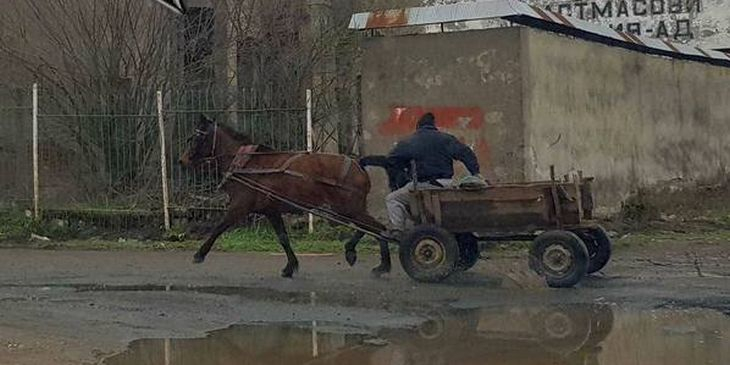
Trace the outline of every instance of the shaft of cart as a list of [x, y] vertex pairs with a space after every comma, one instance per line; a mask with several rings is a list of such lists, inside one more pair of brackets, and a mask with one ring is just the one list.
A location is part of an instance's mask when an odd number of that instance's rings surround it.
[[319, 217], [332, 222], [346, 226], [354, 230], [364, 233], [382, 241], [398, 243], [398, 241], [379, 232], [373, 227], [369, 227], [365, 224], [335, 212], [326, 209], [310, 206], [305, 203], [301, 203], [285, 197], [272, 190], [265, 187], [251, 179], [243, 176], [233, 174], [229, 174], [226, 178], [242, 184], [254, 190], [264, 194], [276, 200], [291, 206], [302, 211]]

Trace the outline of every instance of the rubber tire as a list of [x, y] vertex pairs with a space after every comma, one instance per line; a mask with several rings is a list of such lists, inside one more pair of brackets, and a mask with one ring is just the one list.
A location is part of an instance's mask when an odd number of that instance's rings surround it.
[[589, 263], [587, 273], [591, 274], [599, 271], [605, 267], [609, 261], [612, 254], [612, 243], [606, 232], [602, 227], [599, 226], [595, 228], [576, 230], [574, 233], [580, 237], [584, 242], [589, 253]]
[[476, 309], [452, 309], [448, 310], [436, 310], [428, 312], [425, 316], [427, 319], [416, 327], [417, 336], [411, 340], [422, 342], [426, 346], [434, 346], [433, 342], [440, 343], [470, 338], [474, 336], [478, 327], [480, 310]]
[[536, 334], [540, 344], [543, 348], [553, 353], [563, 356], [567, 356], [583, 348], [589, 339], [591, 334], [591, 316], [586, 307], [582, 306], [564, 305], [550, 306], [541, 310], [531, 318], [532, 327]]
[[592, 307], [591, 322], [591, 335], [588, 342], [593, 345], [597, 345], [607, 338], [613, 329], [614, 321], [614, 315], [613, 310], [609, 304], [597, 304]]
[[470, 233], [461, 233], [455, 235], [457, 241], [459, 246], [459, 259], [456, 266], [456, 271], [466, 271], [472, 268], [478, 262], [480, 255], [479, 243], [477, 237]]
[[[431, 225], [420, 225], [406, 233], [399, 248], [399, 258], [404, 271], [413, 279], [417, 281], [432, 283], [439, 282], [445, 279], [453, 273], [456, 269], [456, 265], [459, 259], [459, 246], [454, 236], [447, 231], [437, 226]], [[440, 265], [434, 268], [428, 268], [420, 267], [414, 259], [416, 244], [420, 241], [427, 238], [436, 241], [441, 247], [444, 252], [444, 258]]]
[[[576, 234], [566, 231], [548, 231], [541, 234], [534, 240], [530, 250], [529, 263], [530, 267], [545, 278], [549, 287], [562, 288], [572, 287], [576, 284], [586, 275], [589, 262], [589, 255], [586, 246], [583, 242]], [[571, 253], [573, 260], [570, 270], [566, 273], [561, 275], [555, 275], [547, 271], [542, 262], [543, 254], [546, 248], [554, 244], [558, 244], [562, 246]]]

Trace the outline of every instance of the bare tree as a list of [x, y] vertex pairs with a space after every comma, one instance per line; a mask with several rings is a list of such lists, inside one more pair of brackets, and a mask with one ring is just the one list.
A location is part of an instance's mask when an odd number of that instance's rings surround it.
[[357, 80], [355, 70], [338, 68], [338, 59], [351, 59], [357, 50], [357, 43], [353, 33], [346, 31], [349, 18], [337, 17], [332, 5], [322, 1], [312, 2], [304, 0], [249, 0], [226, 3], [234, 26], [225, 48], [236, 48], [238, 70], [236, 83], [241, 86], [258, 91], [262, 96], [261, 101], [264, 107], [274, 107], [302, 105], [305, 88], [313, 88], [315, 106], [314, 120], [316, 132], [315, 147], [336, 149], [337, 145], [332, 146], [333, 141], [341, 140], [340, 151], [351, 151], [352, 107], [344, 102], [350, 97]]
[[[15, 68], [9, 78], [0, 70], [2, 78], [26, 87], [32, 79], [42, 85], [43, 131], [50, 137], [44, 145], [50, 155], [67, 156], [55, 170], [73, 170], [74, 178], [85, 180], [86, 195], [96, 196], [100, 180], [107, 183], [101, 188], [123, 197], [133, 196], [135, 201], [155, 190], [156, 126], [150, 119], [155, 113], [155, 90], [170, 90], [167, 100], [173, 109], [204, 109], [229, 110], [229, 119], [235, 122], [240, 109], [270, 110], [302, 108], [305, 88], [314, 88], [315, 122], [318, 131], [317, 146], [323, 146], [339, 140], [339, 151], [352, 152], [355, 142], [357, 78], [352, 66], [357, 50], [356, 36], [345, 29], [350, 14], [320, 14], [314, 10], [333, 11], [329, 8], [315, 8], [306, 0], [211, 0], [211, 8], [189, 8], [188, 15], [177, 16], [151, 1], [129, 0], [9, 0], [0, 3], [0, 64], [12, 64]], [[257, 128], [273, 128], [266, 115], [259, 117]], [[191, 93], [205, 89], [206, 101], [190, 98]], [[300, 133], [299, 139], [304, 140], [303, 130], [281, 130], [280, 133]], [[279, 138], [280, 134], [270, 133], [271, 138]]]
[[[180, 76], [206, 67], [202, 62], [180, 62], [178, 55], [186, 53], [186, 46], [195, 42], [178, 42], [179, 20], [155, 4], [140, 6], [139, 0], [11, 0], [0, 5], [0, 58], [20, 69], [24, 76], [16, 78], [16, 82], [38, 81], [42, 86], [43, 130], [50, 138], [44, 145], [50, 155], [61, 155], [65, 150], [68, 162], [48, 157], [58, 164], [73, 164], [77, 175], [87, 175], [86, 181], [108, 181], [112, 188], [133, 190], [151, 181], [147, 171], [154, 156], [155, 125], [145, 118], [134, 118], [155, 114], [155, 90], [168, 89], [180, 80]], [[86, 185], [88, 190], [97, 187], [98, 183]], [[55, 166], [58, 171], [68, 166]], [[205, 35], [194, 34], [191, 38]]]

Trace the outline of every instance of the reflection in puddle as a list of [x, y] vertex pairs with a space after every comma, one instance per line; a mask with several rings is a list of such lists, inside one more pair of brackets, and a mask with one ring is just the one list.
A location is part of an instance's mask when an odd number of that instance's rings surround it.
[[210, 333], [208, 337], [197, 339], [155, 339], [134, 341], [126, 351], [105, 360], [106, 365], [154, 365], [313, 364], [391, 364], [395, 365], [418, 364], [513, 364], [649, 365], [672, 364], [679, 365], [730, 364], [730, 318], [708, 310], [686, 311], [663, 310], [640, 312], [614, 310], [608, 305], [570, 305], [549, 307], [515, 307], [426, 313], [426, 320], [416, 328], [380, 330], [375, 334], [320, 325], [313, 329], [312, 324], [262, 325], [241, 325]]

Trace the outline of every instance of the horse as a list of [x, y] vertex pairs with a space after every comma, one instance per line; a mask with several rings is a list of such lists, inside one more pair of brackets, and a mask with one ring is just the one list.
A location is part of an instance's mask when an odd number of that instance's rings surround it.
[[[188, 139], [188, 148], [181, 156], [179, 162], [184, 166], [193, 168], [205, 163], [214, 161], [221, 171], [230, 172], [232, 165], [242, 147], [247, 148], [245, 168], [239, 172], [245, 175], [245, 179], [225, 178], [219, 187], [229, 196], [229, 205], [224, 217], [203, 243], [193, 257], [193, 263], [202, 263], [219, 236], [251, 213], [257, 213], [266, 217], [275, 231], [278, 239], [287, 257], [287, 263], [280, 274], [286, 278], [291, 278], [300, 265], [292, 248], [282, 216], [288, 213], [301, 213], [301, 209], [294, 205], [285, 203], [272, 197], [277, 195], [285, 197], [291, 201], [314, 206], [324, 206], [330, 211], [372, 231], [383, 232], [386, 228], [367, 212], [366, 201], [371, 186], [368, 174], [358, 163], [343, 155], [293, 152], [275, 152], [266, 146], [255, 145], [248, 136], [236, 132], [231, 128], [213, 121], [201, 115], [194, 134]], [[247, 170], [261, 173], [246, 175]], [[374, 271], [385, 269], [377, 266]], [[256, 189], [257, 185], [267, 190]]]
[[[388, 184], [390, 191], [394, 191], [404, 186], [410, 181], [407, 171], [394, 167], [388, 160], [386, 156], [378, 155], [371, 155], [360, 158], [358, 161], [362, 168], [370, 166], [377, 167], [384, 169], [388, 178]], [[379, 242], [381, 260], [381, 264], [372, 270], [372, 274], [377, 277], [385, 273], [389, 273], [391, 268], [391, 263], [388, 242], [381, 239]], [[345, 254], [346, 260], [351, 267], [356, 263], [357, 257], [356, 247], [366, 234], [358, 230], [349, 241], [345, 244]]]

